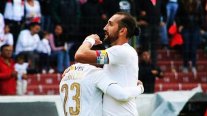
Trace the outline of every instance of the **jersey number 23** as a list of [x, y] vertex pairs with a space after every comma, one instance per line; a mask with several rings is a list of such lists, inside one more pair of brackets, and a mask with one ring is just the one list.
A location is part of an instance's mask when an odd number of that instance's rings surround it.
[[69, 111], [70, 115], [71, 116], [79, 115], [80, 111], [80, 84], [75, 82], [71, 84], [70, 87], [70, 89], [69, 86], [67, 84], [63, 84], [61, 88], [61, 92], [64, 92], [65, 91], [64, 101], [63, 105], [64, 111], [65, 116], [67, 116], [68, 112], [67, 111], [67, 107], [66, 103], [68, 102], [68, 95], [70, 91], [68, 90], [71, 89], [69, 90], [74, 90], [75, 88], [75, 93], [76, 93], [73, 97], [72, 95], [72, 100], [75, 102], [76, 106], [74, 107], [69, 107]]

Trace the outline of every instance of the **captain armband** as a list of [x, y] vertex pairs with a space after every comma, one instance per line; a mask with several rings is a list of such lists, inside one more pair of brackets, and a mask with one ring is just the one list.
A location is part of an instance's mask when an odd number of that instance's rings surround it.
[[108, 58], [106, 50], [96, 50], [97, 58], [97, 64], [108, 64], [109, 60], [108, 62]]

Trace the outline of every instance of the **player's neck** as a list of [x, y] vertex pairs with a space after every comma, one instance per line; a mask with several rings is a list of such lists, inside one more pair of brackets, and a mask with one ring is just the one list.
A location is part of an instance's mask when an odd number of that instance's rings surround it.
[[111, 44], [112, 46], [115, 45], [122, 45], [126, 43], [128, 43], [128, 39], [126, 38], [120, 38], [118, 39]]

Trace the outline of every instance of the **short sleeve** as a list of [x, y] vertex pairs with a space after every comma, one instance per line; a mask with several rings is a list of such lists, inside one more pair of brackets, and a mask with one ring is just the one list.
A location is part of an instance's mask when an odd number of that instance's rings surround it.
[[106, 49], [109, 61], [109, 64], [121, 64], [125, 63], [125, 60], [128, 60], [128, 55], [127, 55], [129, 51], [128, 51], [122, 46], [114, 46], [109, 48], [107, 49]]

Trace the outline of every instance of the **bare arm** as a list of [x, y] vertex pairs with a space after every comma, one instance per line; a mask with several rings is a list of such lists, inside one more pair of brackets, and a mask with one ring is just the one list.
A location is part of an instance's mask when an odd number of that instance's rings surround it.
[[[92, 47], [95, 43], [95, 45], [102, 44], [102, 42], [99, 37], [99, 36], [95, 34], [91, 34], [93, 35], [88, 36], [82, 44], [78, 49], [76, 53], [75, 54], [75, 60], [78, 62], [83, 63], [87, 63], [91, 64], [98, 63], [99, 65], [99, 62], [97, 62], [97, 58], [99, 57], [99, 54], [97, 54], [97, 51], [93, 50], [91, 50]], [[107, 56], [106, 53], [105, 55]]]

